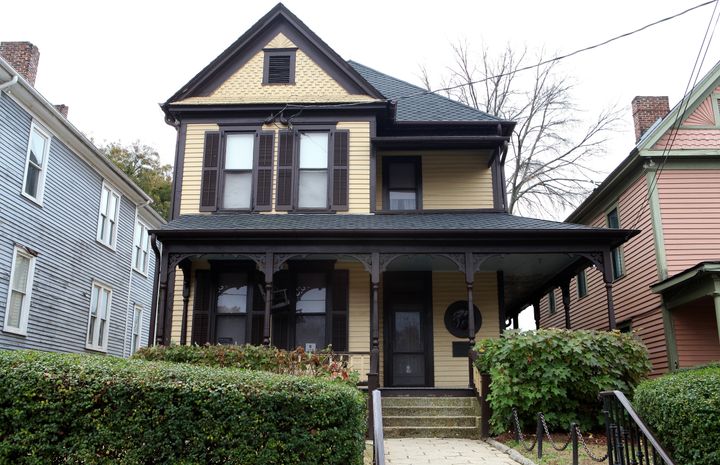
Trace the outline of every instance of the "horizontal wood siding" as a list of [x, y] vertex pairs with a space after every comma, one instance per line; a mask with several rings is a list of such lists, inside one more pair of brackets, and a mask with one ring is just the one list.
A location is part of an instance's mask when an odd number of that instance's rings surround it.
[[492, 174], [487, 164], [490, 154], [486, 151], [455, 150], [457, 151], [383, 151], [378, 158], [376, 191], [377, 209], [382, 211], [383, 205], [382, 164], [382, 156], [421, 156], [422, 176], [422, 200], [424, 209], [464, 209], [493, 208]]
[[705, 297], [696, 301], [675, 309], [671, 311], [675, 334], [679, 366], [683, 368], [694, 366], [714, 361], [720, 361], [720, 336], [718, 332], [714, 305], [712, 297]]
[[370, 275], [359, 262], [338, 262], [335, 268], [349, 270], [349, 343], [348, 350], [351, 352], [370, 352]]
[[[621, 228], [633, 228], [641, 230], [640, 234], [622, 246], [624, 270], [624, 275], [613, 283], [613, 297], [617, 322], [631, 321], [632, 326], [648, 349], [655, 372], [660, 373], [667, 371], [668, 365], [659, 296], [650, 292], [650, 286], [658, 281], [658, 276], [650, 212], [647, 200], [647, 182], [644, 176], [640, 176], [623, 193], [618, 200], [617, 205]], [[606, 294], [601, 272], [590, 267], [586, 272], [588, 293], [586, 297], [578, 300], [574, 277], [571, 292], [571, 324], [573, 329], [608, 329], [608, 315]], [[550, 317], [547, 306], [547, 297], [543, 298], [541, 308], [541, 327], [564, 327], [564, 312], [559, 288], [556, 292], [556, 314]], [[597, 227], [607, 227], [606, 213], [602, 212], [590, 224]]]
[[30, 307], [27, 336], [0, 333], [0, 349], [24, 348], [68, 352], [84, 352], [92, 282], [94, 278], [111, 287], [113, 292], [109, 323], [108, 354], [123, 356], [129, 343], [126, 332], [132, 314], [128, 312], [128, 301], [144, 302], [146, 308], [150, 309], [151, 295], [149, 286], [139, 287], [130, 295], [129, 283], [136, 207], [123, 196], [120, 202], [116, 251], [96, 242], [98, 215], [103, 180], [99, 174], [57, 138], [52, 136], [46, 176], [43, 207], [38, 206], [21, 196], [31, 116], [0, 91], [0, 173], [0, 225], [0, 321], [4, 321], [13, 248], [18, 243], [38, 251]]
[[717, 232], [720, 226], [720, 169], [664, 169], [658, 181], [658, 193], [660, 199], [662, 222], [669, 276], [674, 275], [703, 261], [720, 259], [720, 236]]
[[370, 122], [364, 121], [357, 122], [339, 122], [336, 129], [345, 129], [350, 131], [349, 146], [349, 208], [348, 213], [370, 213]]

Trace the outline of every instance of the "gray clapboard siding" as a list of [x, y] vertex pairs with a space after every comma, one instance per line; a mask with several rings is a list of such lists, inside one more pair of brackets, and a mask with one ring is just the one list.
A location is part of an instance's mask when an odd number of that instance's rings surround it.
[[[51, 140], [42, 207], [23, 197], [21, 193], [27, 147], [32, 118], [25, 110], [6, 95], [0, 92], [0, 169], [0, 322], [4, 321], [14, 243], [19, 243], [38, 251], [26, 337], [0, 332], [0, 347], [9, 349], [24, 348], [68, 352], [87, 352], [85, 346], [91, 288], [94, 279], [111, 287], [113, 292], [109, 326], [107, 353], [123, 357], [129, 350], [130, 327], [132, 315], [132, 302], [140, 302], [147, 309], [148, 325], [152, 286], [151, 273], [148, 280], [134, 272], [132, 292], [130, 288], [131, 263], [136, 206], [125, 197], [121, 197], [116, 244], [114, 251], [96, 241], [98, 215], [103, 179], [94, 169], [54, 136]], [[145, 340], [148, 330], [144, 327]]]

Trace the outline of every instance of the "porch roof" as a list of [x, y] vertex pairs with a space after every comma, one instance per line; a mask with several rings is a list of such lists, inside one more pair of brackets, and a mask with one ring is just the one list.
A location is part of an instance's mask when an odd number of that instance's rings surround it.
[[445, 234], [449, 235], [468, 234], [481, 236], [487, 234], [519, 234], [524, 235], [541, 233], [566, 235], [576, 237], [596, 237], [621, 243], [634, 234], [634, 231], [589, 227], [591, 226], [521, 217], [499, 212], [466, 212], [460, 213], [357, 214], [294, 213], [290, 214], [240, 214], [236, 213], [203, 215], [183, 215], [163, 226], [161, 230], [155, 231], [160, 237], [194, 233], [218, 235], [250, 233], [309, 234], [384, 234], [397, 233], [423, 235], [428, 234]]

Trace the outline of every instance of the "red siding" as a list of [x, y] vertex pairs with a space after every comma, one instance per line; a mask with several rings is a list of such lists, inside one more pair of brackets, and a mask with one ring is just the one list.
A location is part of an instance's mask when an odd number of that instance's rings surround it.
[[[613, 282], [613, 296], [617, 323], [632, 319], [632, 326], [648, 349], [655, 373], [667, 372], [668, 365], [659, 295], [651, 294], [649, 286], [658, 281], [652, 226], [647, 198], [647, 184], [644, 176], [640, 176], [620, 197], [617, 204], [621, 227], [638, 229], [643, 231], [623, 246], [624, 276]], [[575, 278], [571, 285], [571, 324], [573, 329], [608, 329], [608, 318], [606, 294], [601, 272], [593, 267], [586, 270], [588, 289], [588, 296], [578, 300]], [[557, 290], [558, 313], [551, 318], [547, 313], [547, 298], [543, 299], [541, 306], [541, 327], [564, 327], [564, 318]], [[599, 227], [606, 227], [606, 217], [604, 212], [589, 224]]]
[[706, 297], [672, 310], [672, 314], [679, 362], [679, 366], [683, 368], [720, 360], [720, 344], [713, 301], [711, 297]]
[[720, 169], [665, 169], [658, 179], [658, 193], [660, 198], [662, 222], [669, 276], [672, 276], [701, 262], [720, 259], [720, 236], [716, 233], [720, 226]]

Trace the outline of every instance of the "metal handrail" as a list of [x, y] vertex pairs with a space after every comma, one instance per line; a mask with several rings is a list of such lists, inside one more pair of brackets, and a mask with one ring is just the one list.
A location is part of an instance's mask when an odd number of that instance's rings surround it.
[[372, 392], [373, 424], [373, 461], [374, 465], [385, 465], [383, 424], [382, 417], [381, 391], [377, 389]]
[[[637, 437], [637, 428], [642, 434], [645, 441], [645, 458], [649, 464], [648, 442], [653, 455], [653, 463], [655, 463], [655, 453], [667, 465], [674, 465], [672, 459], [655, 437], [651, 429], [646, 425], [633, 408], [631, 403], [622, 392], [616, 390], [601, 392], [599, 396], [603, 401], [608, 431], [608, 454], [616, 460], [611, 460], [610, 464], [624, 464], [623, 450], [625, 455], [630, 453], [635, 454], [636, 446], [640, 456], [641, 464], [643, 459], [641, 438]], [[617, 418], [617, 412], [610, 403], [613, 399], [619, 403], [635, 425], [627, 423], [624, 417]], [[632, 450], [628, 451], [628, 436]]]

